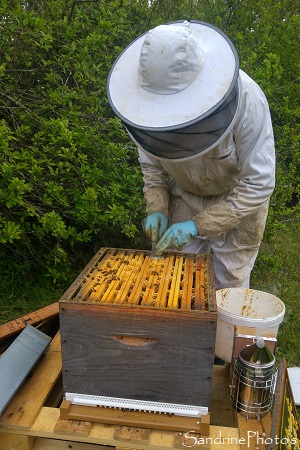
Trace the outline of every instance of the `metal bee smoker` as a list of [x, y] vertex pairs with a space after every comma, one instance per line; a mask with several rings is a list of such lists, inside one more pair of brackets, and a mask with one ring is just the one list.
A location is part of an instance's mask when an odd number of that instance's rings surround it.
[[275, 365], [275, 360], [274, 356], [266, 346], [263, 339], [259, 338], [255, 343], [242, 349], [233, 363], [232, 378], [230, 389], [230, 398], [236, 410], [242, 415], [248, 418], [259, 418], [267, 414], [270, 410], [273, 402], [277, 371]]

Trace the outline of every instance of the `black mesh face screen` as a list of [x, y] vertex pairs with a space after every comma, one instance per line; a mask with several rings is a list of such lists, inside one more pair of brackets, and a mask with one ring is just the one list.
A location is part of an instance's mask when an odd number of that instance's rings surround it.
[[163, 130], [150, 130], [140, 129], [124, 123], [129, 132], [137, 142], [143, 148], [148, 152], [158, 157], [170, 159], [182, 159], [191, 157], [200, 153], [216, 143], [221, 136], [225, 133], [233, 119], [237, 108], [238, 100], [238, 84], [236, 83], [230, 94], [224, 102], [214, 111], [208, 116], [184, 128]]

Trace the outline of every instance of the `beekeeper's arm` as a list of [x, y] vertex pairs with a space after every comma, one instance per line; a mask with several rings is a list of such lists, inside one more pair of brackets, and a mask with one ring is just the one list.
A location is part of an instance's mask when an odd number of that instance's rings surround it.
[[261, 98], [257, 98], [253, 101], [247, 103], [247, 95], [243, 100], [246, 104], [241, 109], [244, 113], [239, 121], [239, 125], [235, 131], [235, 143], [237, 151], [239, 174], [239, 181], [237, 185], [229, 191], [227, 198], [223, 201], [199, 213], [192, 218], [197, 227], [200, 236], [206, 236], [229, 230], [236, 227], [242, 219], [252, 214], [269, 199], [274, 189], [275, 183], [275, 154], [272, 124], [268, 106], [263, 94], [261, 94]]
[[139, 150], [139, 160], [143, 174], [144, 186], [143, 192], [146, 203], [146, 211], [148, 215], [143, 222], [143, 227], [145, 235], [147, 236], [149, 240], [156, 242], [163, 236], [168, 227], [168, 204], [169, 200], [168, 187], [168, 175], [157, 160], [149, 157], [144, 153]]

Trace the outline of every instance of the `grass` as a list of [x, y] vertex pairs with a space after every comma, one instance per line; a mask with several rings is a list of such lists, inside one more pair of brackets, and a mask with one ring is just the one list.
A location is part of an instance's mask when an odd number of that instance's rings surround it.
[[[251, 283], [252, 288], [268, 292], [278, 297], [284, 302], [286, 309], [284, 320], [280, 326], [277, 338], [276, 359], [284, 357], [288, 367], [300, 366], [300, 250], [299, 231], [300, 225], [296, 223], [289, 226], [288, 230], [279, 232], [273, 237], [269, 243], [263, 243], [252, 274]], [[298, 417], [300, 421], [300, 407], [297, 407]]]
[[[12, 276], [3, 280], [2, 279], [0, 291], [0, 324], [2, 324], [26, 314], [58, 301], [67, 288], [68, 281], [64, 287], [64, 285], [56, 286], [48, 279], [39, 279], [37, 278], [33, 285], [29, 280], [21, 284], [16, 277]], [[73, 281], [72, 279], [69, 284]]]
[[278, 297], [284, 302], [286, 309], [285, 316], [282, 324], [280, 325], [277, 337], [277, 343], [276, 354], [277, 358], [284, 357], [289, 367], [296, 366], [300, 366], [300, 263], [300, 255], [299, 224], [293, 224], [288, 231], [280, 231], [277, 235], [272, 238], [271, 242], [262, 244], [259, 256], [252, 274], [251, 283], [251, 288], [268, 292]]

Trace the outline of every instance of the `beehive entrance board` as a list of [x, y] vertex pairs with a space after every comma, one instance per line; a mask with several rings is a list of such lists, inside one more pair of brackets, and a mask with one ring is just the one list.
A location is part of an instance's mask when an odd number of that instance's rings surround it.
[[212, 258], [208, 255], [198, 255], [167, 253], [161, 260], [151, 259], [149, 251], [110, 249], [102, 249], [73, 284], [60, 301], [60, 322], [62, 341], [63, 380], [65, 392], [128, 399], [191, 405], [209, 406], [217, 316]]

